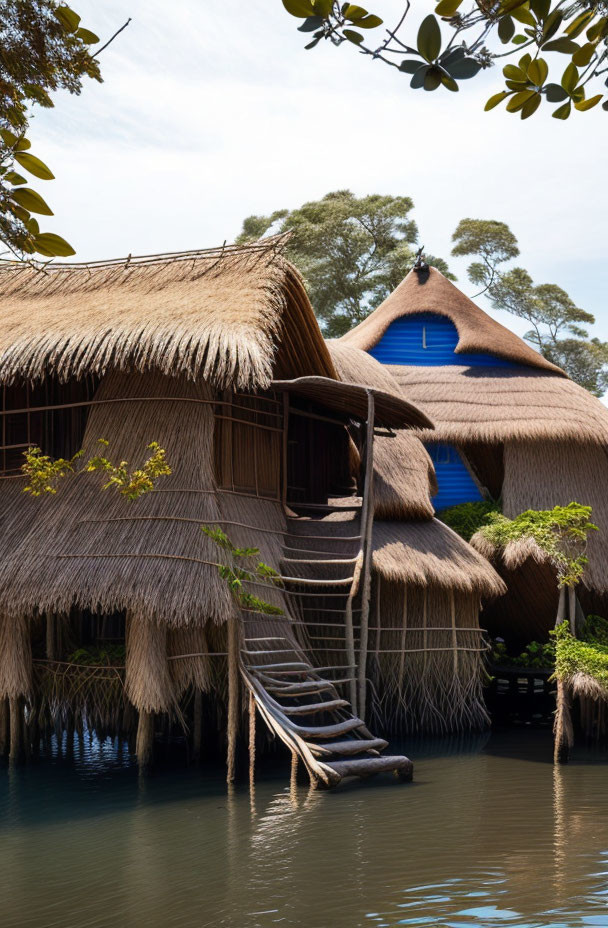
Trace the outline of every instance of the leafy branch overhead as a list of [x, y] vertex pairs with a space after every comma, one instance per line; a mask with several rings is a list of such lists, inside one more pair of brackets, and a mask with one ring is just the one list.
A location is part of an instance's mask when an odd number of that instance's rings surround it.
[[[441, 0], [417, 27], [409, 22], [414, 12], [411, 0], [404, 0], [401, 16], [395, 25], [388, 29], [380, 16], [358, 5], [330, 0], [281, 0], [287, 12], [303, 21], [298, 30], [313, 35], [304, 48], [313, 49], [323, 40], [335, 46], [352, 44], [362, 54], [381, 61], [408, 76], [412, 89], [459, 91], [461, 81], [470, 79], [505, 58], [514, 57], [517, 63], [506, 63], [502, 69], [503, 85], [486, 103], [485, 109], [490, 110], [504, 102], [509, 113], [518, 113], [523, 120], [534, 114], [544, 100], [549, 105], [558, 104], [551, 114], [558, 119], [567, 119], [573, 110], [584, 112], [600, 104], [608, 111], [605, 76], [608, 71], [608, 4], [603, 0], [501, 0], [492, 3], [485, 0]], [[383, 25], [382, 33], [375, 32]]]
[[[254, 547], [240, 548], [234, 545], [227, 535], [219, 528], [213, 528], [204, 525], [200, 528], [206, 536], [228, 555], [230, 563], [218, 565], [219, 574], [226, 583], [238, 604], [243, 609], [268, 615], [284, 615], [284, 610], [263, 600], [244, 589], [243, 583], [254, 583], [262, 581], [263, 585], [275, 585], [280, 587], [282, 583], [280, 575], [270, 566], [258, 560], [259, 549]], [[248, 566], [244, 567], [240, 566], [240, 562], [245, 562]]]
[[[103, 455], [95, 455], [81, 468], [77, 470], [77, 462], [82, 459], [83, 451], [77, 452], [72, 458], [66, 459], [62, 458], [54, 459], [44, 454], [38, 446], [30, 447], [24, 454], [25, 461], [21, 468], [28, 481], [23, 491], [34, 497], [56, 493], [58, 483], [69, 474], [103, 472], [108, 478], [102, 489], [114, 488], [128, 500], [132, 501], [153, 490], [157, 479], [171, 474], [171, 469], [167, 463], [165, 450], [155, 441], [146, 446], [151, 453], [141, 467], [130, 471], [128, 461], [121, 461], [117, 466]], [[106, 448], [109, 443], [101, 438], [98, 442]]]
[[42, 195], [29, 185], [28, 175], [43, 181], [53, 180], [53, 172], [41, 159], [30, 151], [32, 145], [27, 137], [32, 105], [53, 108], [51, 93], [60, 89], [79, 95], [85, 76], [101, 82], [98, 60], [89, 48], [100, 41], [97, 35], [82, 26], [80, 16], [68, 6], [55, 0], [0, 0], [0, 214], [0, 240], [13, 260], [29, 255], [41, 255], [48, 258], [69, 256], [75, 253], [71, 245], [58, 234], [41, 231], [38, 217], [52, 216], [53, 212]]

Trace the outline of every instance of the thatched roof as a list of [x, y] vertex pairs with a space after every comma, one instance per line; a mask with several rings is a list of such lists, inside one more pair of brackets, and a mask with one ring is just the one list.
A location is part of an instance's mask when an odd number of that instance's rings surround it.
[[563, 371], [548, 361], [512, 332], [494, 320], [479, 308], [436, 269], [431, 267], [426, 271], [412, 270], [402, 282], [373, 313], [343, 337], [344, 342], [367, 351], [376, 346], [392, 322], [401, 317], [428, 312], [440, 314], [450, 319], [456, 327], [459, 337], [456, 353], [490, 353], [515, 363], [552, 371], [565, 377]]
[[474, 593], [482, 597], [496, 597], [506, 592], [506, 586], [487, 560], [442, 522], [435, 519], [429, 521], [408, 523], [375, 521], [373, 528], [373, 567], [385, 579], [425, 587], [435, 586], [467, 593]]
[[37, 269], [22, 265], [0, 268], [0, 382], [39, 378], [52, 373], [64, 380], [89, 373], [101, 375], [111, 369], [142, 372], [154, 369], [169, 375], [205, 379], [220, 389], [231, 384], [241, 389], [267, 387], [273, 377], [284, 378], [313, 374], [336, 377], [299, 273], [282, 255], [282, 242], [271, 238], [254, 245], [94, 263], [86, 265], [64, 264]]
[[[380, 519], [431, 519], [434, 513], [429, 496], [437, 491], [434, 469], [430, 458], [418, 437], [410, 432], [400, 431], [393, 437], [377, 437], [374, 444], [374, 470], [375, 516]], [[399, 392], [399, 386], [386, 368], [364, 351], [336, 341], [327, 341], [334, 365], [341, 379], [370, 386], [391, 393]]]
[[521, 439], [544, 439], [558, 441], [575, 440], [579, 442], [605, 444], [608, 440], [608, 411], [599, 400], [571, 380], [542, 371], [522, 367], [517, 369], [451, 366], [426, 367], [393, 365], [389, 369], [407, 399], [419, 406], [433, 421], [435, 429], [425, 436], [425, 440], [461, 442], [472, 441], [498, 442]]

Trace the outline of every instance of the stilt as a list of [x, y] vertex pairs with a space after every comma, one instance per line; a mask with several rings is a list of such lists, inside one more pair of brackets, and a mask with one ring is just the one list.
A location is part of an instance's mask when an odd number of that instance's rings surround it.
[[573, 734], [567, 685], [564, 681], [558, 680], [557, 685], [557, 704], [554, 728], [554, 763], [564, 764], [568, 762], [570, 749], [573, 743]]
[[255, 783], [256, 735], [256, 705], [254, 696], [252, 692], [249, 693], [249, 779], [250, 787], [253, 788]]
[[202, 741], [202, 692], [196, 688], [194, 696], [193, 723], [193, 761], [198, 764], [200, 760]]
[[4, 698], [0, 700], [0, 756], [4, 757], [7, 754], [9, 746], [9, 713], [8, 700]]
[[231, 617], [228, 622], [228, 717], [227, 746], [227, 781], [230, 785], [235, 779], [236, 755], [236, 745], [238, 729], [239, 670], [238, 657], [238, 630], [236, 617]]
[[11, 763], [19, 763], [23, 758], [23, 747], [22, 706], [22, 701], [20, 697], [14, 697], [9, 699], [10, 731], [10, 746], [9, 759]]
[[138, 763], [141, 773], [146, 773], [151, 769], [153, 758], [154, 734], [154, 725], [155, 717], [154, 713], [144, 711], [140, 711], [138, 723], [135, 749]]

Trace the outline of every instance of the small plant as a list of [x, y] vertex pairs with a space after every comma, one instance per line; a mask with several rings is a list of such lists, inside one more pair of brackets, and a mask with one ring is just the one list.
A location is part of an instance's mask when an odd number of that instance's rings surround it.
[[575, 674], [580, 673], [592, 678], [598, 685], [608, 692], [608, 646], [578, 639], [572, 635], [567, 622], [563, 622], [551, 633], [554, 637], [556, 648], [556, 657], [555, 678], [560, 681], [566, 681], [572, 678]]
[[542, 669], [555, 666], [555, 645], [554, 641], [545, 642], [531, 641], [519, 655], [511, 655], [502, 639], [494, 639], [490, 656], [492, 664], [499, 665], [504, 667]]
[[[57, 494], [57, 484], [68, 474], [85, 473], [100, 471], [109, 475], [108, 481], [104, 484], [103, 489], [115, 488], [128, 500], [133, 501], [154, 488], [154, 481], [160, 477], [170, 475], [171, 469], [166, 460], [166, 453], [157, 442], [152, 442], [147, 447], [151, 454], [141, 468], [130, 471], [128, 461], [122, 461], [116, 466], [106, 457], [102, 455], [93, 456], [80, 470], [76, 470], [76, 462], [84, 456], [82, 449], [69, 459], [60, 458], [53, 460], [50, 456], [43, 454], [40, 448], [36, 446], [31, 447], [24, 453], [25, 461], [21, 469], [29, 481], [23, 491], [34, 497], [38, 497], [44, 494]], [[99, 439], [99, 444], [107, 448], [109, 443], [103, 439]]]
[[479, 529], [488, 523], [492, 513], [501, 513], [501, 508], [497, 502], [477, 501], [464, 503], [441, 510], [438, 514], [438, 518], [464, 539], [468, 542]]
[[[284, 611], [279, 607], [269, 603], [244, 590], [243, 583], [262, 580], [278, 586], [282, 585], [280, 575], [270, 566], [256, 559], [260, 549], [252, 547], [240, 548], [235, 546], [220, 528], [212, 528], [208, 526], [201, 526], [202, 532], [219, 547], [230, 555], [233, 564], [225, 565], [218, 565], [219, 574], [226, 582], [238, 603], [244, 609], [270, 615], [283, 615]], [[236, 560], [251, 560], [255, 562], [249, 567], [239, 567]]]

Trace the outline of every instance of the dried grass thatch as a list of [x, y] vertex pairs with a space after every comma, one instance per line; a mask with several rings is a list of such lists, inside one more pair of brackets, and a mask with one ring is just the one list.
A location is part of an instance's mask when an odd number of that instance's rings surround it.
[[561, 370], [543, 357], [512, 332], [488, 316], [436, 269], [431, 267], [428, 272], [412, 270], [402, 282], [379, 307], [341, 339], [350, 345], [368, 351], [376, 345], [391, 323], [400, 317], [428, 312], [440, 314], [450, 319], [456, 327], [459, 337], [456, 353], [490, 353], [519, 364], [529, 365], [544, 370], [549, 370], [565, 376]]
[[[375, 516], [380, 519], [432, 519], [434, 512], [429, 496], [437, 491], [434, 469], [428, 454], [417, 436], [409, 431], [400, 430], [394, 437], [376, 437], [374, 444], [374, 492]], [[388, 393], [399, 393], [399, 386], [388, 370], [363, 351], [336, 341], [328, 341], [328, 346], [335, 366], [341, 379], [380, 389]]]
[[165, 626], [143, 619], [135, 614], [127, 615], [126, 658], [126, 669], [125, 686], [127, 695], [130, 701], [140, 712], [149, 713], [168, 712], [175, 706], [175, 697], [167, 660], [167, 630]]
[[373, 712], [384, 727], [408, 732], [419, 731], [438, 733], [486, 727], [489, 721], [483, 699], [483, 656], [485, 649], [478, 621], [480, 605], [479, 596], [434, 586], [424, 587], [386, 580], [379, 573], [374, 582], [370, 674], [376, 695]]
[[22, 696], [30, 696], [32, 681], [32, 661], [29, 624], [22, 615], [12, 618], [3, 613], [0, 617], [0, 698], [15, 699]]
[[462, 593], [473, 593], [479, 598], [500, 596], [506, 591], [506, 587], [492, 566], [444, 523], [434, 520], [426, 522], [395, 523], [375, 521], [373, 529], [373, 567], [386, 581], [452, 590]]
[[268, 386], [273, 376], [280, 378], [314, 374], [336, 377], [298, 271], [281, 255], [281, 242], [273, 239], [253, 245], [83, 265], [62, 264], [37, 270], [21, 265], [0, 270], [0, 382], [9, 383], [19, 378], [33, 380], [54, 373], [62, 380], [91, 373], [102, 375], [113, 369], [144, 372], [156, 369], [167, 375], [206, 379], [219, 387], [255, 388]]
[[213, 451], [214, 417], [210, 403], [209, 386], [158, 374], [130, 375], [111, 373], [102, 382], [95, 399], [143, 397], [142, 401], [93, 405], [83, 443], [86, 457], [99, 452], [98, 438], [108, 439], [110, 457], [138, 465], [147, 457], [146, 443], [156, 439], [165, 450], [174, 472], [159, 482], [156, 489], [132, 504], [113, 490], [101, 492], [102, 475], [85, 473], [66, 481], [54, 498], [40, 500], [39, 516], [22, 543], [3, 564], [2, 598], [12, 616], [40, 611], [68, 613], [73, 606], [107, 613], [126, 609], [135, 616], [175, 626], [226, 621], [232, 610], [231, 597], [214, 564], [218, 561], [218, 549], [200, 532], [200, 525], [221, 517], [215, 491]]
[[[503, 487], [503, 507], [505, 515], [511, 518], [527, 509], [549, 509], [556, 505], [564, 506], [573, 501], [592, 507], [592, 520], [601, 530], [589, 533], [587, 554], [589, 561], [582, 580], [586, 586], [600, 592], [608, 591], [608, 455], [606, 447], [583, 447], [572, 441], [562, 443], [542, 441], [538, 442], [508, 442], [504, 449], [505, 475]], [[526, 552], [522, 547], [505, 552], [505, 564], [514, 566], [525, 558]], [[543, 560], [540, 554], [536, 560]]]
[[518, 368], [467, 367], [454, 365], [431, 367], [390, 365], [389, 369], [407, 399], [421, 408], [434, 423], [434, 430], [424, 434], [424, 439], [429, 441], [472, 442], [497, 442], [521, 440], [575, 441], [586, 445], [608, 443], [608, 412], [601, 402], [573, 381], [549, 372], [522, 367]]

